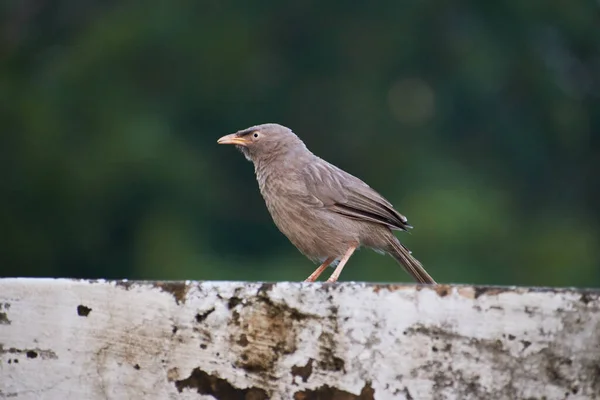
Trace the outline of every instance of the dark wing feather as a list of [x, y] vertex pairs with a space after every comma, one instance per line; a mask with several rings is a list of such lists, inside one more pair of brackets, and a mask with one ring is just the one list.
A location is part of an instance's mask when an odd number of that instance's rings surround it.
[[382, 224], [397, 230], [406, 230], [411, 227], [407, 222], [406, 217], [396, 211], [390, 203], [361, 180], [321, 159], [311, 163], [304, 169], [303, 174], [308, 191], [313, 196], [325, 207], [339, 214], [350, 218]]

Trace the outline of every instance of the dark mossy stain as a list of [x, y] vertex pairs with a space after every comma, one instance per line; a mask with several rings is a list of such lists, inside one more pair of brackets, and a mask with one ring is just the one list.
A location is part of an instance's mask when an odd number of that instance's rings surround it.
[[575, 386], [571, 388], [571, 393], [574, 394], [578, 394], [579, 390], [580, 389], [576, 386]]
[[[320, 319], [319, 316], [304, 313], [295, 308], [290, 306], [283, 302], [275, 302], [268, 296], [273, 284], [263, 284], [255, 296], [251, 296], [236, 304], [235, 309], [231, 310], [232, 317], [229, 323], [235, 327], [236, 332], [230, 336], [232, 347], [238, 351], [239, 357], [235, 365], [249, 373], [260, 374], [265, 379], [271, 379], [269, 373], [273, 368], [278, 359], [284, 355], [296, 352], [296, 323], [311, 318]], [[239, 297], [239, 293], [234, 293], [234, 297]]]
[[[242, 303], [243, 299], [240, 296], [242, 292], [242, 288], [240, 287], [239, 287], [234, 290], [234, 291], [233, 295], [229, 298], [227, 302], [227, 306], [230, 310], [234, 308], [239, 304]], [[221, 299], [222, 299], [221, 295], [217, 296]]]
[[569, 386], [571, 381], [570, 376], [572, 375], [570, 372], [573, 364], [572, 360], [565, 357], [560, 357], [556, 355], [549, 352], [546, 352], [548, 363], [546, 367], [546, 373], [550, 381], [558, 386]]
[[115, 285], [122, 288], [126, 290], [130, 290], [133, 286], [140, 285], [150, 285], [172, 295], [175, 300], [177, 305], [185, 303], [186, 296], [190, 286], [183, 281], [136, 281], [122, 280], [120, 281], [115, 281]]
[[312, 375], [313, 369], [313, 365], [314, 359], [310, 358], [305, 366], [292, 366], [291, 371], [291, 373], [293, 377], [297, 376], [301, 377], [301, 378], [303, 382], [307, 382], [309, 377]]
[[[118, 280], [120, 281], [115, 281], [115, 285], [118, 287], [120, 287], [126, 290], [129, 290], [136, 282], [137, 281], [122, 280]], [[137, 282], [137, 283], [141, 283], [139, 282]]]
[[430, 368], [435, 371], [433, 375], [433, 383], [434, 381], [433, 387], [436, 392], [438, 392], [447, 387], [452, 387], [455, 383], [456, 378], [454, 375], [454, 371], [451, 367], [447, 370], [435, 370], [434, 368]]
[[540, 310], [536, 307], [525, 306], [524, 308], [524, 312], [529, 315], [533, 315]]
[[334, 354], [334, 352], [328, 348], [328, 349], [320, 351], [320, 357], [318, 361], [318, 368], [322, 370], [338, 372], [341, 371], [345, 371], [345, 364], [344, 360]]
[[83, 305], [78, 305], [77, 308], [77, 314], [82, 317], [87, 317], [90, 313], [92, 310], [92, 309]]
[[312, 318], [320, 318], [319, 316], [302, 312], [295, 308], [288, 305], [284, 303], [276, 303], [272, 301], [270, 297], [268, 297], [268, 291], [262, 287], [272, 288], [273, 284], [263, 284], [259, 290], [257, 294], [257, 301], [258, 301], [266, 305], [271, 310], [276, 313], [279, 313], [279, 315], [288, 315], [294, 321], [301, 321]]
[[189, 289], [189, 285], [182, 281], [166, 281], [164, 282], [155, 282], [154, 285], [156, 287], [167, 293], [171, 294], [174, 298], [177, 305], [185, 303], [186, 296]]
[[241, 334], [237, 342], [240, 346], [244, 347], [248, 346], [249, 342], [247, 337], [246, 334]]
[[9, 325], [11, 324], [11, 320], [8, 317], [7, 313], [1, 312], [0, 313], [0, 325]]
[[201, 323], [211, 314], [215, 311], [215, 308], [213, 307], [203, 312], [199, 313], [196, 314], [195, 319], [197, 323]]
[[273, 283], [263, 283], [259, 288], [257, 291], [257, 295], [263, 296], [267, 296], [268, 294], [268, 292], [272, 291], [273, 288], [275, 284]]
[[434, 289], [438, 295], [438, 296], [443, 297], [445, 297], [451, 294], [451, 286], [447, 285], [438, 285], [434, 286]]
[[482, 296], [484, 295], [489, 296], [495, 296], [503, 293], [506, 292], [514, 290], [508, 287], [483, 286], [474, 286], [474, 298], [477, 299]]
[[239, 326], [240, 324], [240, 314], [237, 310], [233, 310], [231, 314], [232, 316], [231, 320], [235, 326], [236, 325]]
[[229, 298], [227, 305], [228, 309], [232, 309], [242, 302], [242, 299], [236, 296], [233, 296]]
[[406, 400], [415, 400], [413, 396], [411, 394], [408, 388], [406, 387], [405, 386], [403, 392], [406, 398]]
[[483, 295], [486, 294], [487, 289], [488, 289], [487, 287], [475, 286], [474, 289], [474, 298], [477, 299]]
[[58, 358], [55, 352], [51, 350], [45, 350], [37, 348], [33, 349], [19, 349], [13, 347], [6, 349], [0, 344], [0, 354], [16, 354], [25, 355], [27, 358], [32, 359], [40, 358], [45, 360], [50, 359], [58, 359]]
[[336, 355], [336, 349], [337, 345], [335, 339], [335, 335], [339, 334], [338, 315], [338, 307], [334, 306], [329, 307], [330, 315], [327, 317], [332, 324], [329, 328], [325, 328], [319, 337], [319, 358], [317, 365], [319, 369], [329, 371], [345, 371], [345, 365], [344, 360]]
[[487, 391], [485, 387], [480, 382], [482, 377], [478, 375], [470, 375], [466, 376], [462, 370], [454, 369], [451, 365], [446, 368], [440, 368], [441, 364], [430, 363], [424, 368], [429, 368], [432, 373], [431, 379], [434, 381], [433, 388], [434, 393], [443, 391], [445, 389], [450, 388], [456, 394], [457, 398], [472, 398], [481, 399], [494, 398]]
[[189, 377], [183, 380], [175, 381], [175, 386], [180, 394], [185, 389], [195, 390], [199, 394], [211, 395], [218, 400], [243, 400], [247, 399], [258, 400], [265, 400], [271, 398], [263, 388], [250, 387], [241, 389], [234, 386], [226, 380], [215, 375], [211, 375], [196, 367]]
[[335, 346], [334, 339], [332, 334], [324, 332], [320, 335], [319, 340], [321, 346], [320, 350], [319, 355], [318, 365], [319, 369], [329, 371], [345, 371], [345, 365], [344, 360], [339, 357], [335, 355]]
[[372, 387], [370, 382], [366, 382], [359, 395], [356, 395], [346, 391], [328, 385], [324, 385], [315, 389], [308, 389], [294, 393], [293, 400], [374, 400], [375, 391]]
[[414, 335], [418, 334], [425, 335], [438, 340], [441, 339], [452, 339], [463, 338], [463, 336], [453, 332], [440, 328], [436, 326], [427, 326], [420, 324], [416, 324], [403, 331], [403, 334], [408, 335]]
[[588, 292], [585, 293], [583, 293], [580, 298], [580, 301], [586, 305], [593, 301], [598, 300], [599, 296], [597, 292], [594, 297], [594, 295], [592, 293]]

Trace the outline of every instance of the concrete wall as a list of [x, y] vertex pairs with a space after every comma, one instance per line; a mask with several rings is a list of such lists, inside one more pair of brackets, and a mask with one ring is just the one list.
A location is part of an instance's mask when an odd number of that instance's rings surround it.
[[600, 293], [592, 291], [451, 286], [424, 287], [347, 283], [337, 284], [209, 282], [121, 282], [37, 279], [0, 279], [0, 398], [23, 399], [336, 399], [600, 399]]

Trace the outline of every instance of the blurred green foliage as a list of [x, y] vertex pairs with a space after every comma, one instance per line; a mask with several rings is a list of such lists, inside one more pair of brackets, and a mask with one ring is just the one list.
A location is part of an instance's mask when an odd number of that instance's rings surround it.
[[[415, 227], [411, 235], [398, 234], [438, 281], [495, 284], [600, 286], [600, 63], [599, 4], [593, 1], [474, 1], [290, 2], [174, 1], [119, 2], [19, 0], [2, 5], [0, 92], [2, 108], [0, 220], [2, 231], [0, 269], [2, 276], [55, 276], [145, 279], [302, 280], [315, 268], [275, 228], [260, 197], [251, 166], [234, 148], [216, 146], [217, 137], [257, 123], [277, 122], [293, 128], [313, 152], [367, 181], [396, 205]], [[352, 258], [341, 280], [408, 281], [408, 276], [389, 258], [364, 250]]]

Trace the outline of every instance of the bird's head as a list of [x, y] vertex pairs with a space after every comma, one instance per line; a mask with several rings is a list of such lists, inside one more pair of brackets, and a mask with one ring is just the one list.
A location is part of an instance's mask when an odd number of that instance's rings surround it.
[[305, 149], [303, 142], [288, 128], [279, 124], [267, 123], [268, 124], [257, 125], [222, 137], [216, 142], [220, 144], [233, 144], [242, 152], [249, 161], [256, 162], [266, 161], [299, 149]]

